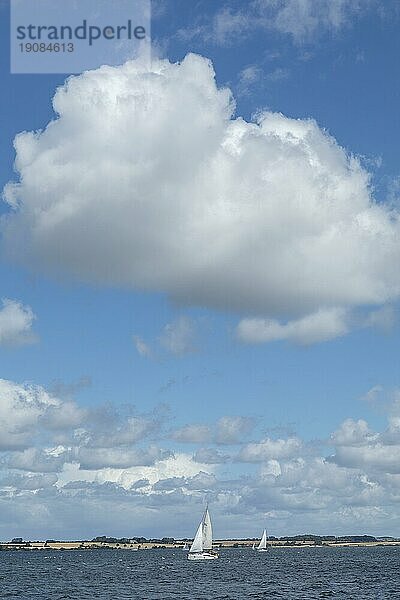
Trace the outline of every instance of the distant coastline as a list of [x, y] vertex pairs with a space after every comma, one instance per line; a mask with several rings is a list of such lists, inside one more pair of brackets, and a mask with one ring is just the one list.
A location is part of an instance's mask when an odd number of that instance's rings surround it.
[[[124, 550], [147, 550], [160, 548], [165, 549], [183, 549], [185, 545], [192, 541], [187, 538], [181, 539], [167, 538], [157, 539], [135, 538], [112, 538], [101, 536], [90, 540], [66, 541], [49, 540], [43, 541], [31, 541], [15, 538], [8, 542], [0, 542], [0, 551], [11, 551], [20, 550], [24, 551], [39, 550], [96, 550], [101, 549]], [[383, 537], [363, 536], [322, 536], [307, 535], [303, 536], [285, 537], [280, 538], [270, 537], [267, 544], [272, 548], [329, 547], [366, 547], [389, 546], [400, 546], [400, 538], [387, 536]], [[215, 546], [222, 548], [251, 548], [258, 539], [220, 539], [215, 541]]]

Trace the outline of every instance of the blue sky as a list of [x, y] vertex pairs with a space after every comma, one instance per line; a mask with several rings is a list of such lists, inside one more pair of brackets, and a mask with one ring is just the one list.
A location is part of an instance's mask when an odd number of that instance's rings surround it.
[[[153, 4], [152, 35], [155, 65], [160, 58], [179, 64], [190, 51], [212, 61], [217, 86], [213, 88], [201, 58], [176, 72], [187, 104], [180, 104], [168, 70], [164, 112], [149, 116], [148, 124], [127, 120], [127, 130], [116, 121], [115, 136], [101, 132], [102, 122], [114, 130], [113, 112], [106, 103], [90, 124], [92, 79], [83, 76], [80, 91], [87, 99], [87, 116], [77, 108], [75, 87], [68, 90], [55, 143], [42, 135], [32, 167], [27, 160], [16, 213], [2, 202], [1, 298], [11, 299], [13, 312], [0, 318], [0, 354], [3, 427], [0, 537], [72, 537], [102, 534], [192, 535], [193, 517], [208, 498], [219, 523], [219, 535], [256, 535], [266, 522], [272, 533], [367, 533], [400, 535], [395, 519], [400, 488], [400, 472], [392, 465], [400, 455], [399, 414], [398, 241], [399, 140], [398, 13], [396, 3], [321, 3], [319, 8], [305, 0], [213, 3], [173, 1]], [[9, 71], [8, 6], [1, 3], [0, 185], [20, 181], [14, 169], [13, 138], [20, 132], [43, 130], [55, 117], [50, 101], [66, 75], [11, 75]], [[229, 87], [237, 104], [229, 123], [238, 117], [254, 122], [261, 111], [268, 114], [269, 147], [242, 147], [247, 159], [224, 178], [224, 164], [207, 167], [210, 184], [204, 183], [192, 212], [174, 204], [168, 217], [169, 188], [188, 205], [197, 188], [181, 178], [213, 154], [213, 134], [221, 126], [217, 88]], [[227, 257], [226, 263], [211, 251], [211, 274], [197, 277], [198, 246], [182, 235], [176, 221], [195, 236], [203, 200], [211, 212], [222, 210], [221, 233], [213, 220], [208, 240]], [[304, 277], [282, 263], [286, 248], [304, 249], [296, 241], [301, 227], [330, 230], [329, 218], [340, 228], [323, 264], [324, 246], [315, 245], [310, 260], [300, 264]], [[154, 211], [142, 221], [126, 207], [140, 203], [131, 187], [125, 191], [117, 157], [144, 181], [146, 160], [157, 162], [164, 151], [166, 160], [141, 189]], [[96, 176], [81, 198], [75, 185], [93, 166], [79, 147], [94, 135], [91, 127], [98, 128], [97, 160], [110, 169], [110, 178], [97, 187]], [[213, 197], [236, 195], [238, 253], [225, 242], [226, 214]], [[38, 214], [50, 205], [61, 211], [69, 204], [84, 206], [74, 221], [65, 216], [60, 229], [41, 229]], [[374, 226], [384, 228], [383, 238], [371, 236], [368, 229], [341, 237], [340, 224], [358, 222], [351, 209], [359, 203]], [[304, 155], [277, 134], [281, 128], [308, 139], [313, 162], [307, 181], [302, 179]], [[292, 187], [287, 189], [261, 187], [279, 163]], [[275, 239], [277, 254], [264, 268], [278, 273], [265, 283], [257, 268], [276, 249], [273, 241], [256, 248], [254, 240]], [[261, 188], [257, 206], [261, 218], [253, 220], [250, 204], [252, 186]], [[131, 416], [147, 427], [121, 441]], [[118, 69], [100, 84], [112, 94], [120, 82]], [[53, 142], [59, 157], [50, 172], [46, 152]], [[164, 127], [170, 137], [172, 164], [167, 161], [169, 149], [157, 127]], [[200, 125], [185, 115], [192, 98]], [[334, 209], [319, 219], [319, 207], [330, 201]], [[139, 219], [139, 229], [126, 233], [130, 218]], [[149, 155], [140, 156], [140, 147], [154, 141]], [[165, 511], [172, 506], [179, 517], [169, 522]], [[266, 218], [263, 210], [273, 200], [275, 213]], [[214, 119], [205, 134], [201, 127], [208, 114]], [[302, 212], [310, 194], [316, 199], [312, 209]], [[263, 164], [268, 164], [260, 180], [251, 177]], [[198, 96], [194, 78], [208, 90]], [[116, 154], [115, 164], [109, 163], [109, 146]], [[142, 80], [136, 79], [130, 92], [135, 94]], [[101, 442], [105, 430], [115, 442]], [[124, 200], [113, 206], [113, 192]], [[134, 452], [148, 453], [141, 463]], [[137, 493], [137, 481], [149, 480]], [[280, 216], [287, 202], [289, 216]], [[238, 269], [244, 285], [235, 282]], [[211, 459], [211, 451], [226, 458]]]

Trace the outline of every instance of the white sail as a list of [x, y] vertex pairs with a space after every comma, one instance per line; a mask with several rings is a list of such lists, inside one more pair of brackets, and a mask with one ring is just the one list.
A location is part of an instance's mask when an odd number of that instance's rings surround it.
[[208, 509], [207, 507], [203, 518], [203, 538], [202, 536], [203, 542], [203, 549], [206, 550], [211, 550], [212, 548], [212, 528], [211, 521]]
[[265, 550], [267, 547], [267, 534], [265, 528], [260, 542], [257, 548], [257, 550]]
[[191, 553], [202, 552], [203, 550], [203, 521], [202, 521], [199, 526], [197, 530], [196, 534], [190, 549], [189, 552]]

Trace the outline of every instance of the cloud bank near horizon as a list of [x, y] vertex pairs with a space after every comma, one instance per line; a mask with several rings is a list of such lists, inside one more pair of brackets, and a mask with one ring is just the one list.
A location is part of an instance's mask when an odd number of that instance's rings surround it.
[[[110, 405], [87, 409], [71, 398], [60, 399], [40, 386], [0, 380], [0, 537], [93, 536], [102, 533], [126, 535], [155, 535], [157, 531], [166, 535], [189, 536], [193, 534], [193, 515], [201, 510], [206, 498], [212, 505], [220, 535], [256, 535], [267, 520], [271, 534], [311, 531], [324, 533], [343, 532], [398, 535], [397, 505], [400, 492], [400, 402], [398, 391], [386, 406], [387, 426], [382, 432], [373, 431], [364, 419], [347, 419], [338, 426], [329, 439], [318, 443], [307, 441], [293, 433], [266, 435], [254, 419], [245, 415], [224, 415], [215, 423], [189, 423], [178, 425], [163, 406], [141, 415], [132, 406], [124, 412]], [[382, 390], [374, 387], [370, 395], [382, 394]]]

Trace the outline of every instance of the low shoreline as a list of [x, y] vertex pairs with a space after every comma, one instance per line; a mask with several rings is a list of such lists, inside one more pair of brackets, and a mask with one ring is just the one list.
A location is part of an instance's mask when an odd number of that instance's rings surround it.
[[[6, 543], [0, 543], [0, 551], [12, 551], [21, 550], [25, 551], [40, 550], [93, 550], [104, 549], [136, 551], [137, 550], [168, 549], [184, 550], [185, 541], [178, 540], [173, 543], [150, 542], [136, 543], [118, 543], [87, 541], [51, 541], [45, 542], [41, 541], [14, 543], [10, 542]], [[369, 542], [342, 542], [324, 541], [321, 543], [315, 543], [307, 541], [301, 542], [272, 541], [267, 545], [272, 548], [317, 548], [328, 547], [332, 548], [343, 547], [363, 547], [400, 546], [400, 540], [382, 541], [377, 540]], [[220, 548], [232, 549], [245, 548], [252, 548], [254, 542], [247, 540], [216, 540], [215, 547]]]

